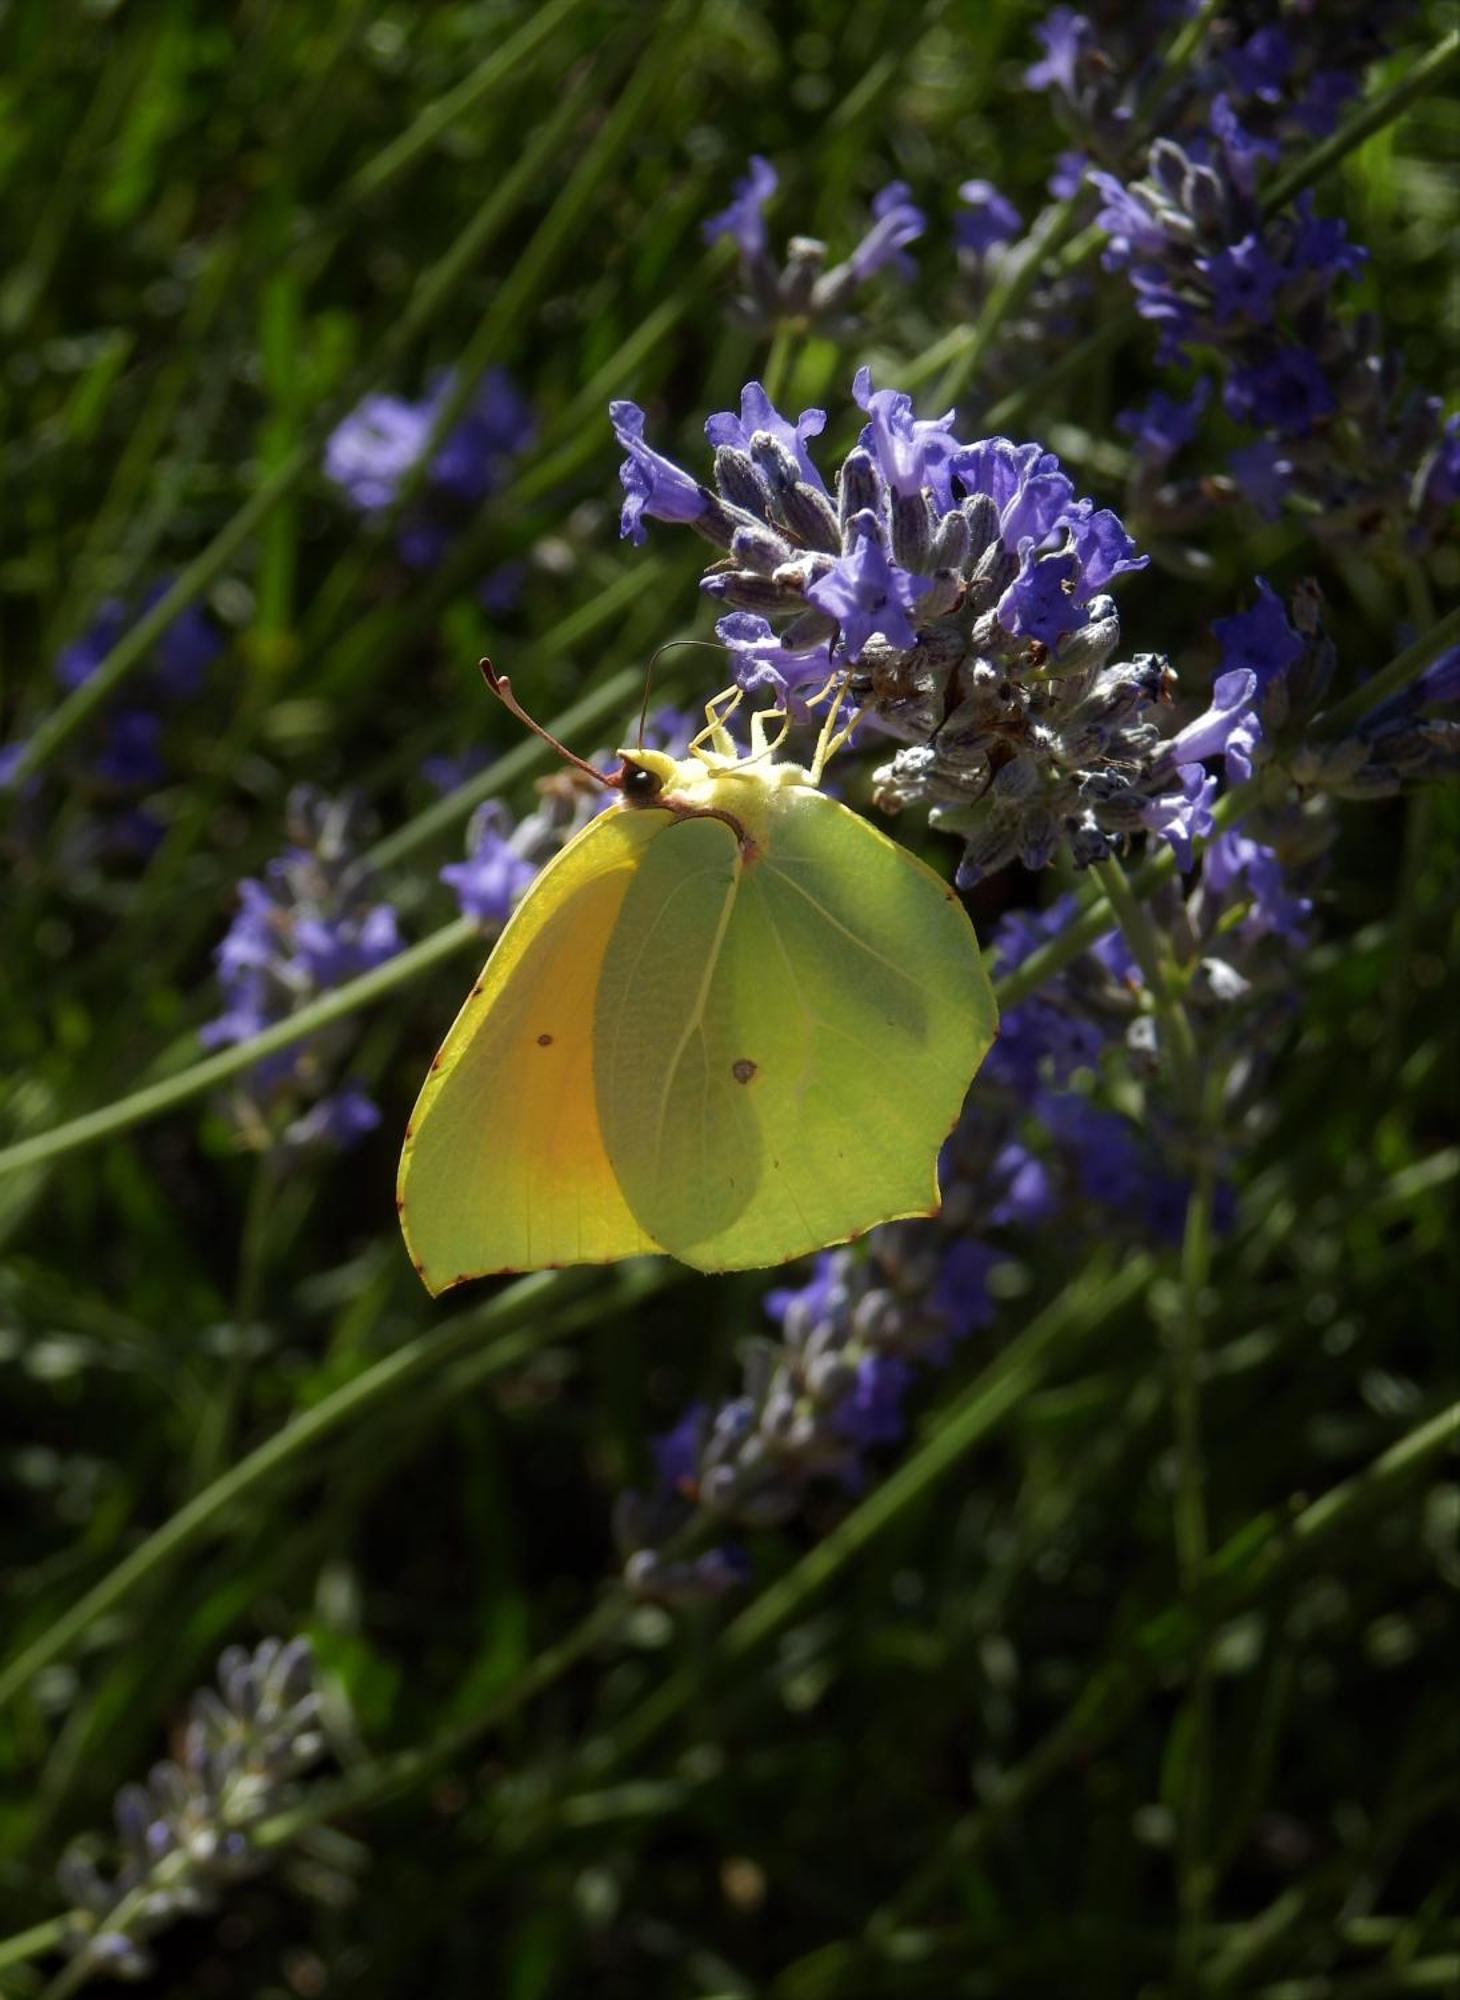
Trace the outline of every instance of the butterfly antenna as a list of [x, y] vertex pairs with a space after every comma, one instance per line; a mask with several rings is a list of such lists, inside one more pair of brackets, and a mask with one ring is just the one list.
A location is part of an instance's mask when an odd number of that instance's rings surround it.
[[637, 747], [642, 750], [656, 663], [663, 653], [676, 647], [687, 646], [697, 646], [725, 652], [731, 650], [723, 642], [692, 638], [684, 638], [662, 643], [652, 655], [646, 667], [645, 683], [638, 730]]
[[488, 688], [529, 730], [551, 746], [566, 763], [582, 772], [607, 788], [614, 788], [617, 781], [571, 751], [526, 711], [514, 693], [508, 676], [497, 672], [488, 658], [479, 660], [479, 667]]

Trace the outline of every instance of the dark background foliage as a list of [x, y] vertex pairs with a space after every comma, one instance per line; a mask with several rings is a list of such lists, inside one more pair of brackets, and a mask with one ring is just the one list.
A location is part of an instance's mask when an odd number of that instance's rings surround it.
[[[652, 1477], [652, 1444], [690, 1400], [734, 1391], [737, 1342], [762, 1330], [765, 1281], [638, 1266], [553, 1278], [511, 1325], [493, 1294], [433, 1306], [405, 1261], [390, 1208], [396, 1144], [423, 1067], [470, 974], [471, 944], [354, 1018], [349, 1061], [384, 1113], [354, 1151], [264, 1156], [242, 1144], [226, 1089], [0, 1180], [0, 1485], [7, 1663], [41, 1649], [0, 1715], [0, 1931], [1, 1991], [40, 1994], [56, 1970], [57, 1856], [108, 1818], [117, 1788], [177, 1747], [177, 1719], [223, 1647], [282, 1631], [313, 1641], [330, 1755], [274, 1827], [271, 1868], [156, 1940], [157, 1995], [647, 1995], [1383, 1993], [1460, 1990], [1455, 1593], [1460, 1496], [1452, 1456], [1403, 1454], [1456, 1396], [1454, 923], [1460, 818], [1453, 789], [1340, 808], [1317, 911], [1200, 1306], [1211, 1563], [1206, 1596], [1182, 1597], [1173, 1556], [1169, 1354], [1183, 1307], [1175, 1252], [1109, 1212], [1023, 1237], [1000, 1277], [997, 1318], [919, 1388], [913, 1441], [879, 1456], [864, 1498], [826, 1489], [799, 1519], [748, 1537], [752, 1581], [730, 1603], [673, 1611], [616, 1597], [613, 1496]], [[801, 344], [786, 405], [825, 401], [844, 447], [853, 367], [926, 391], [917, 360], [963, 316], [949, 235], [961, 179], [991, 178], [1031, 219], [1064, 136], [1022, 81], [1038, 9], [927, 4], [301, 4], [15, 5], [3, 10], [0, 157], [8, 251], [0, 304], [10, 510], [0, 575], [2, 741], [25, 742], [63, 697], [52, 667], [100, 611], [206, 559], [197, 596], [222, 641], [199, 692], [165, 708], [162, 773], [140, 797], [102, 769], [105, 710], [81, 720], [35, 788], [6, 799], [2, 1137], [18, 1142], [185, 1067], [218, 1003], [212, 960], [243, 878], [280, 850], [291, 787], [357, 792], [406, 935], [425, 938], [455, 914], [436, 870], [461, 856], [465, 811], [435, 817], [423, 759], [519, 741], [474, 674], [488, 650], [547, 716], [707, 623], [687, 534], [620, 545], [609, 396], [648, 406], [658, 443], [698, 469], [698, 425], [766, 366], [766, 344], [728, 319], [733, 257], [700, 233], [754, 150], [782, 171], [771, 228], [851, 248], [878, 188], [901, 176], [929, 217], [914, 284], [877, 289], [848, 339]], [[1460, 582], [1453, 544], [1421, 573], [1234, 513], [1124, 584], [1127, 645], [1167, 652], [1197, 688], [1216, 659], [1210, 623], [1249, 602], [1253, 576], [1319, 580], [1346, 687], [1379, 668]], [[417, 570], [321, 474], [325, 438], [368, 389], [420, 397], [438, 370], [510, 369], [536, 425], [505, 483], [455, 520], [444, 560]], [[1372, 254], [1353, 291], [1421, 384], [1453, 380], [1456, 122], [1444, 81], [1341, 161], [1320, 192]], [[959, 401], [964, 435], [1012, 388], [1023, 397], [1012, 433], [1049, 442], [1101, 500], [1119, 504], [1126, 464], [1115, 416], [1161, 381], [1141, 327], [1045, 391], [1038, 351], [1002, 348]], [[343, 1412], [227, 1504], [215, 1483], [256, 1448], [320, 1410]], [[1366, 91], [1399, 79], [1448, 25], [1439, 5], [1408, 13]], [[683, 650], [663, 662], [664, 693], [693, 704], [719, 685], [712, 655]], [[1046, 890], [1016, 867], [974, 891], [979, 929]], [[58, 1620], [141, 1546], [155, 1550], [110, 1601], [52, 1645]], [[574, 739], [584, 750], [626, 732], [637, 696], [622, 691]], [[201, 1492], [213, 1511], [168, 1554], [143, 1541]], [[508, 561], [527, 566], [516, 606], [489, 613], [475, 586]], [[395, 1386], [339, 1404], [387, 1356], [409, 1357]], [[939, 1426], [973, 1409], [966, 1449], [938, 1460]], [[909, 823], [898, 833], [946, 871], [952, 845]], [[1046, 1308], [1059, 1323], [1037, 1360], [1018, 1342]], [[1091, 261], [1096, 320], [1126, 297]], [[524, 756], [505, 795], [525, 811], [535, 769]]]

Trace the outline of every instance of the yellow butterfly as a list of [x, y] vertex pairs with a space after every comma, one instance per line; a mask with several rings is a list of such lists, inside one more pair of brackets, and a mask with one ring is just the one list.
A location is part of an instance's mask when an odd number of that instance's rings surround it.
[[[407, 1129], [396, 1198], [409, 1253], [433, 1295], [478, 1276], [663, 1252], [705, 1272], [773, 1265], [851, 1238], [882, 1221], [937, 1212], [937, 1156], [997, 1027], [996, 1005], [971, 924], [954, 890], [927, 866], [818, 787], [827, 758], [845, 739], [830, 711], [811, 769], [780, 760], [758, 712], [743, 756], [724, 724], [741, 695], [737, 689], [707, 705], [707, 726], [682, 760], [647, 749], [623, 750], [613, 777], [571, 760], [620, 794], [542, 869], [508, 923], [433, 1063]], [[494, 690], [521, 716], [508, 682], [482, 663]]]

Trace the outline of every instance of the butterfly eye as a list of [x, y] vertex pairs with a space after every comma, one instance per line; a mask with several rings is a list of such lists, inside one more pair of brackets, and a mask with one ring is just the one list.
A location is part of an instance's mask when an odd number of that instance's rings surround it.
[[646, 767], [625, 763], [621, 777], [622, 795], [627, 802], [638, 805], [648, 804], [657, 798], [662, 790], [662, 780], [656, 772]]

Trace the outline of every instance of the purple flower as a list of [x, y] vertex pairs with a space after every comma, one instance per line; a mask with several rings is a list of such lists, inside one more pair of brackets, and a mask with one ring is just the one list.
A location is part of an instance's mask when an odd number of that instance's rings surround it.
[[[495, 365], [484, 372], [465, 415], [440, 443], [430, 467], [431, 483], [464, 504], [474, 504], [504, 483], [512, 457], [525, 448], [535, 432], [531, 409], [505, 368]], [[451, 379], [448, 375], [437, 387], [430, 405], [432, 420], [450, 392]]]
[[1293, 64], [1292, 45], [1286, 32], [1280, 25], [1270, 25], [1257, 29], [1248, 40], [1226, 54], [1224, 63], [1235, 85], [1244, 95], [1255, 96], [1268, 103], [1281, 102], [1286, 81]]
[[952, 503], [947, 466], [959, 448], [951, 434], [956, 415], [953, 410], [936, 420], [916, 420], [910, 395], [890, 389], [873, 390], [870, 367], [862, 366], [854, 378], [853, 397], [871, 419], [861, 435], [860, 444], [872, 454], [892, 491], [901, 495], [915, 495], [928, 485], [944, 510]]
[[1044, 51], [1043, 58], [1025, 70], [1023, 81], [1030, 90], [1056, 89], [1072, 102], [1076, 94], [1079, 56], [1091, 41], [1092, 31], [1088, 20], [1069, 6], [1059, 4], [1035, 28], [1035, 34]]
[[620, 534], [640, 545], [645, 539], [643, 516], [671, 522], [690, 523], [700, 519], [707, 510], [708, 496], [694, 479], [643, 441], [644, 411], [630, 400], [612, 401], [609, 412], [616, 437], [628, 454], [619, 470], [626, 497], [621, 511]]
[[847, 261], [856, 278], [863, 282], [885, 266], [890, 266], [907, 282], [917, 275], [914, 261], [904, 254], [904, 246], [922, 235], [926, 227], [926, 216], [911, 202], [909, 186], [901, 181], [894, 181], [879, 192], [872, 201], [873, 226], [853, 250]]
[[1294, 107], [1296, 120], [1310, 136], [1316, 138], [1325, 137], [1334, 129], [1359, 88], [1358, 79], [1341, 70], [1326, 68], [1314, 72]]
[[293, 966], [319, 989], [331, 989], [393, 958], [401, 947], [395, 908], [383, 902], [343, 921], [330, 915], [300, 914], [292, 927], [295, 950]]
[[1149, 555], [1136, 555], [1134, 542], [1111, 509], [1095, 509], [1091, 501], [1083, 499], [1076, 502], [1065, 515], [1062, 524], [1068, 531], [1078, 566], [1078, 579], [1074, 594], [1075, 604], [1084, 605], [1118, 575], [1144, 569], [1150, 561]]
[[844, 1252], [824, 1251], [815, 1255], [811, 1275], [803, 1285], [775, 1287], [766, 1294], [763, 1303], [768, 1316], [786, 1328], [793, 1312], [804, 1326], [811, 1326], [834, 1318], [845, 1302], [847, 1261]]
[[1221, 662], [1224, 673], [1243, 668], [1255, 674], [1259, 691], [1301, 657], [1304, 643], [1289, 623], [1282, 601], [1261, 576], [1256, 579], [1258, 601], [1247, 611], [1213, 621], [1213, 631], [1221, 646]]
[[941, 1319], [953, 1340], [961, 1340], [974, 1331], [990, 1324], [994, 1316], [994, 1305], [987, 1288], [988, 1273], [1001, 1261], [1000, 1254], [974, 1239], [965, 1237], [954, 1240], [945, 1252], [929, 1295], [929, 1304]]
[[1224, 388], [1224, 406], [1234, 419], [1257, 428], [1274, 430], [1285, 435], [1304, 435], [1336, 406], [1333, 392], [1316, 357], [1308, 348], [1280, 347], [1265, 361], [1233, 369]]
[[439, 878], [455, 892], [462, 914], [488, 928], [502, 925], [537, 872], [535, 864], [513, 851], [507, 839], [507, 817], [493, 801], [477, 816], [473, 850], [468, 860], [442, 867]]
[[376, 512], [387, 508], [427, 447], [433, 416], [431, 404], [415, 404], [393, 395], [371, 394], [343, 419], [327, 440], [324, 458], [324, 473], [363, 512]]
[[892, 561], [883, 545], [881, 527], [873, 513], [863, 510], [847, 525], [852, 544], [821, 577], [807, 586], [805, 595], [817, 608], [839, 621], [848, 659], [857, 661], [869, 638], [880, 633], [896, 646], [911, 648], [918, 638], [910, 615], [917, 600], [931, 588], [931, 579], [910, 574]]
[[696, 1487], [709, 1413], [708, 1405], [701, 1399], [689, 1405], [673, 1428], [650, 1441], [660, 1485], [675, 1492], [688, 1493]]
[[1042, 540], [1062, 520], [1075, 499], [1073, 485], [1060, 469], [1059, 458], [1033, 443], [1017, 446], [1000, 437], [958, 450], [951, 461], [951, 470], [967, 495], [986, 494], [999, 510], [1000, 536], [1005, 548], [1016, 554], [1025, 540]]
[[1165, 756], [1175, 766], [1193, 765], [1220, 754], [1225, 755], [1228, 780], [1239, 782], [1251, 776], [1253, 747], [1261, 737], [1261, 726], [1253, 704], [1259, 687], [1258, 675], [1250, 669], [1238, 668], [1220, 674], [1214, 682], [1210, 707], [1167, 742]]
[[1107, 269], [1120, 269], [1138, 259], [1161, 259], [1170, 247], [1170, 241], [1163, 226], [1149, 205], [1115, 176], [1104, 170], [1091, 169], [1087, 178], [1102, 196], [1102, 204], [1095, 217], [1095, 224], [1105, 231], [1109, 239], [1101, 260]]
[[381, 1113], [372, 1100], [356, 1086], [348, 1085], [339, 1091], [320, 1099], [304, 1114], [287, 1125], [283, 1135], [286, 1144], [297, 1149], [320, 1145], [343, 1151], [380, 1124]]
[[1203, 884], [1217, 897], [1230, 900], [1245, 886], [1251, 905], [1240, 926], [1242, 934], [1253, 937], [1275, 935], [1300, 945], [1305, 939], [1305, 923], [1312, 911], [1311, 899], [1290, 894], [1275, 850], [1247, 837], [1235, 828], [1217, 834], [1203, 857]]
[[509, 559], [497, 565], [480, 580], [474, 593], [479, 604], [493, 616], [506, 617], [517, 608], [528, 573], [527, 563], [517, 559]]
[[1074, 594], [1078, 579], [1078, 561], [1073, 551], [1039, 553], [1032, 540], [1025, 539], [1019, 572], [998, 601], [997, 619], [1010, 634], [1031, 636], [1054, 650], [1062, 636], [1084, 622]]
[[1013, 240], [1022, 234], [1024, 225], [1017, 209], [990, 181], [974, 178], [961, 184], [957, 192], [967, 211], [954, 217], [954, 237], [959, 248], [980, 256], [997, 246]]
[[407, 568], [420, 572], [435, 568], [444, 558], [450, 546], [452, 536], [446, 524], [425, 516], [415, 516], [404, 521], [396, 539], [396, 552]]
[[900, 1358], [871, 1351], [857, 1362], [854, 1383], [834, 1414], [835, 1428], [859, 1450], [898, 1443], [906, 1433], [907, 1424], [903, 1403], [914, 1378], [912, 1369]]
[[1227, 463], [1232, 477], [1244, 497], [1265, 520], [1275, 520], [1281, 513], [1294, 469], [1292, 459], [1276, 441], [1260, 439], [1228, 452]]
[[1283, 268], [1273, 261], [1255, 232], [1210, 256], [1196, 258], [1196, 267], [1209, 281], [1217, 323], [1221, 326], [1241, 317], [1256, 322], [1270, 321], [1274, 300], [1287, 275]]
[[91, 624], [79, 637], [61, 650], [55, 661], [55, 676], [66, 690], [74, 690], [88, 680], [124, 634], [130, 622], [126, 607], [120, 599], [112, 598], [103, 603]]
[[1048, 1220], [1058, 1206], [1051, 1175], [1045, 1162], [1018, 1141], [1011, 1140], [1001, 1148], [992, 1165], [990, 1177], [998, 1191], [986, 1218], [990, 1225], [1033, 1226]]
[[117, 711], [108, 718], [104, 745], [93, 764], [96, 775], [111, 784], [129, 787], [154, 784], [164, 776], [165, 768], [160, 753], [162, 724], [159, 716], [144, 710], [127, 709]]
[[[198, 604], [188, 604], [174, 617], [157, 641], [154, 656], [154, 679], [163, 694], [176, 699], [190, 698], [199, 693], [207, 670], [224, 649], [224, 639], [213, 622]], [[154, 583], [142, 596], [138, 615], [144, 615], [171, 589], [172, 578], [163, 578]]]
[[729, 234], [735, 241], [743, 262], [753, 264], [762, 259], [766, 253], [767, 235], [762, 209], [765, 203], [778, 188], [778, 177], [772, 165], [763, 156], [751, 155], [746, 175], [734, 183], [734, 199], [725, 209], [702, 224], [705, 240], [712, 241]]
[[1090, 164], [1086, 154], [1073, 150], [1057, 153], [1055, 169], [1048, 178], [1047, 187], [1050, 194], [1058, 200], [1073, 200], [1083, 188]]
[[1145, 404], [1119, 413], [1116, 419], [1117, 427], [1132, 437], [1140, 455], [1155, 467], [1163, 467], [1195, 434], [1210, 397], [1211, 384], [1205, 377], [1195, 383], [1190, 398], [1184, 400], [1156, 389]]
[[751, 381], [742, 388], [740, 416], [727, 412], [711, 415], [705, 422], [705, 434], [713, 446], [729, 445], [749, 454], [756, 433], [770, 434], [790, 455], [799, 467], [802, 479], [818, 491], [826, 492], [823, 478], [810, 455], [806, 441], [824, 431], [826, 412], [814, 408], [802, 412], [794, 425], [778, 413], [759, 381]]
[[804, 703], [798, 700], [803, 691], [824, 687], [834, 672], [828, 645], [824, 642], [799, 651], [788, 648], [763, 616], [737, 611], [717, 620], [716, 633], [730, 649], [735, 681], [747, 693], [769, 692], [775, 706], [805, 719]]
[[1316, 214], [1313, 195], [1309, 192], [1299, 197], [1297, 205], [1299, 222], [1292, 246], [1292, 256], [1295, 266], [1332, 276], [1353, 274], [1369, 259], [1367, 250], [1349, 240], [1345, 222], [1340, 218], [1323, 217]]
[[1217, 778], [1206, 775], [1200, 763], [1179, 766], [1175, 773], [1179, 788], [1151, 799], [1141, 812], [1142, 825], [1170, 844], [1182, 873], [1189, 873], [1194, 865], [1194, 840], [1208, 837], [1214, 828], [1212, 809], [1218, 786]]
[[454, 791], [487, 766], [491, 759], [491, 753], [478, 746], [459, 754], [436, 754], [423, 759], [419, 768], [421, 777], [438, 793], [445, 795]]
[[1210, 110], [1211, 129], [1220, 146], [1223, 161], [1234, 185], [1244, 195], [1253, 195], [1260, 163], [1277, 158], [1278, 148], [1274, 142], [1257, 138], [1243, 124], [1225, 93], [1219, 93], [1213, 98]]

